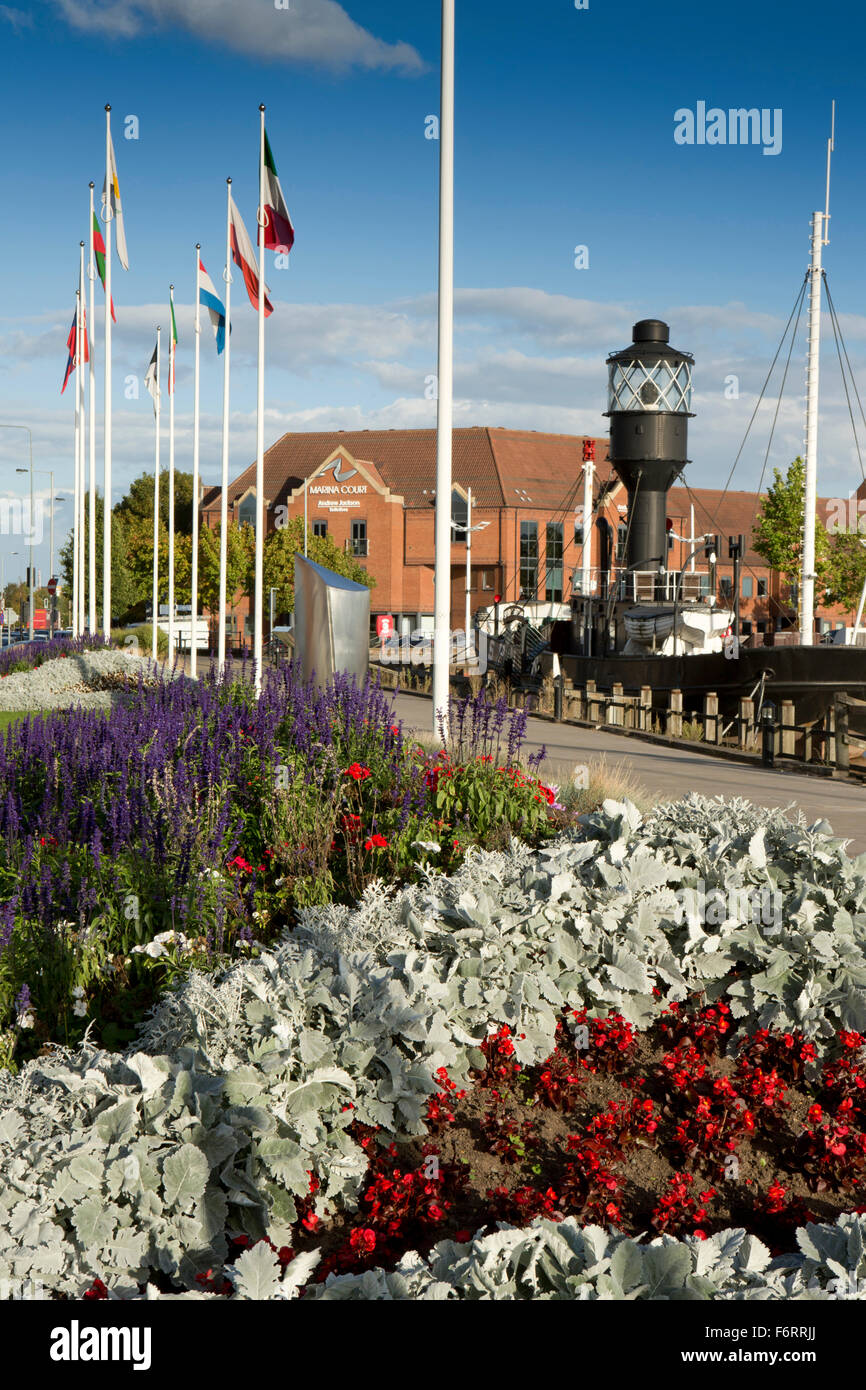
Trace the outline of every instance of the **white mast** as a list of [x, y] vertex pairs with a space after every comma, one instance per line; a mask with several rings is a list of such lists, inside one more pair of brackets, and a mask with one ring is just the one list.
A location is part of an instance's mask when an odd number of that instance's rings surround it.
[[464, 660], [468, 662], [468, 649], [471, 615], [471, 554], [472, 532], [471, 516], [472, 506], [472, 492], [470, 484], [467, 488], [467, 520], [466, 543], [466, 579], [465, 612], [464, 651]]
[[815, 541], [817, 486], [817, 445], [819, 398], [820, 319], [821, 308], [822, 246], [828, 244], [830, 163], [835, 131], [835, 102], [832, 103], [831, 134], [828, 140], [825, 212], [813, 212], [809, 277], [809, 328], [806, 385], [805, 478], [804, 516], [799, 613], [800, 642], [806, 647], [814, 644]]
[[582, 592], [585, 600], [590, 591], [591, 565], [592, 509], [594, 463], [589, 458], [584, 464], [583, 528], [582, 563]]
[[106, 105], [106, 185], [104, 219], [105, 225], [105, 330], [104, 342], [105, 362], [104, 413], [104, 515], [103, 538], [103, 630], [106, 640], [110, 640], [111, 624], [111, 572], [112, 440], [111, 353], [111, 295], [113, 192], [111, 160], [110, 105]]
[[85, 612], [85, 498], [86, 494], [85, 455], [86, 436], [85, 423], [85, 376], [84, 372], [87, 340], [87, 327], [84, 292], [85, 261], [84, 257], [85, 243], [80, 241], [79, 293], [79, 307], [80, 329], [78, 344], [78, 369], [76, 386], [79, 417], [79, 449], [80, 453], [79, 472], [78, 583], [78, 608], [80, 629], [83, 633], [87, 628]]
[[229, 482], [229, 397], [230, 333], [231, 245], [231, 177], [226, 180], [227, 192], [226, 257], [224, 276], [226, 287], [225, 307], [226, 319], [226, 330], [224, 356], [223, 411], [222, 430], [222, 459], [220, 529], [219, 615], [218, 638], [218, 672], [221, 677], [225, 666], [226, 640], [227, 537], [228, 523], [227, 498]]
[[454, 66], [455, 0], [442, 0], [441, 23], [439, 236], [438, 311], [437, 453], [435, 518], [434, 621], [432, 726], [434, 736], [439, 737], [448, 730], [449, 702], [449, 640], [451, 597], [451, 523], [453, 384], [453, 298]]
[[168, 660], [173, 663], [175, 658], [175, 603], [174, 578], [175, 487], [174, 473], [175, 469], [175, 322], [173, 292], [173, 284], [170, 288], [169, 359], [168, 368], [169, 406], [169, 501], [168, 540]]
[[259, 254], [257, 427], [255, 556], [254, 605], [254, 635], [253, 656], [255, 672], [255, 689], [257, 694], [261, 691], [263, 652], [263, 556], [264, 534], [264, 379], [265, 357], [265, 225], [266, 221], [265, 202], [265, 142], [264, 105], [260, 105], [260, 140], [258, 226]]
[[94, 183], [90, 181], [89, 254], [88, 276], [89, 282], [89, 350], [90, 360], [89, 383], [89, 497], [88, 536], [89, 600], [89, 630], [96, 633], [96, 502], [95, 498], [96, 480], [95, 378], [94, 333], [95, 329], [94, 304], [94, 282], [97, 276], [94, 247]]
[[200, 244], [196, 244], [196, 253], [194, 344], [194, 401], [193, 424], [193, 487], [192, 510], [191, 565], [191, 617], [190, 674], [194, 679], [197, 674], [197, 620], [198, 598], [198, 537], [199, 503], [200, 401]]
[[[78, 382], [77, 377], [74, 383], [75, 396], [74, 417], [74, 486], [73, 509], [73, 538], [72, 613], [71, 620], [73, 637], [80, 636], [79, 609], [79, 571], [80, 477], [81, 454], [80, 441], [80, 410], [77, 396]], [[81, 294], [79, 289], [76, 298], [74, 361], [80, 376], [82, 369], [81, 361]]]
[[159, 611], [158, 596], [159, 542], [159, 491], [160, 469], [160, 349], [161, 329], [158, 325], [156, 343], [156, 372], [154, 406], [155, 416], [155, 455], [154, 500], [153, 567], [152, 596], [152, 657], [155, 662], [158, 657], [158, 615]]

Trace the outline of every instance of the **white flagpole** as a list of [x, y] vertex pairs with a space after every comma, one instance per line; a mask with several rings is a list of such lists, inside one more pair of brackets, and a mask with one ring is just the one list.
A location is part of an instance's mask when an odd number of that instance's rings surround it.
[[155, 662], [158, 657], [158, 579], [159, 507], [160, 453], [160, 342], [161, 330], [158, 325], [156, 344], [156, 376], [155, 415], [155, 455], [154, 500], [153, 567], [152, 596], [152, 657]]
[[[80, 427], [81, 423], [77, 395], [78, 383], [76, 378], [75, 385], [76, 393], [74, 415], [74, 488], [73, 511], [73, 565], [72, 588], [72, 636], [79, 637], [79, 604], [79, 526], [80, 508], [79, 504], [80, 482]], [[81, 345], [81, 298], [79, 290], [76, 302], [75, 363], [77, 372], [81, 371], [80, 357]]]
[[85, 604], [85, 502], [86, 492], [85, 451], [86, 447], [84, 349], [86, 341], [86, 316], [84, 290], [85, 262], [85, 243], [81, 240], [79, 278], [80, 320], [79, 355], [77, 389], [78, 408], [80, 417], [79, 438], [80, 459], [79, 470], [79, 530], [78, 534], [79, 550], [78, 580], [79, 584], [78, 610], [81, 632], [87, 631]]
[[89, 185], [90, 194], [89, 247], [90, 254], [88, 272], [89, 283], [89, 340], [90, 360], [89, 383], [89, 505], [88, 556], [89, 578], [89, 630], [95, 634], [97, 625], [96, 610], [96, 496], [95, 366], [94, 343], [95, 326], [94, 295], [94, 284], [97, 274], [95, 260], [93, 224], [94, 212], [94, 182]]
[[175, 657], [175, 604], [174, 579], [175, 490], [174, 478], [175, 464], [175, 355], [173, 285], [170, 285], [170, 314], [168, 368], [169, 392], [169, 486], [168, 557], [168, 657], [173, 664]]
[[226, 590], [228, 513], [227, 500], [229, 481], [229, 410], [230, 326], [231, 252], [230, 229], [231, 178], [227, 178], [226, 263], [224, 273], [226, 288], [225, 304], [226, 324], [223, 397], [221, 500], [220, 523], [219, 625], [218, 632], [218, 672], [221, 677], [225, 666], [226, 644]]
[[453, 360], [453, 240], [454, 44], [455, 0], [442, 0], [440, 132], [439, 263], [438, 288], [438, 378], [434, 588], [434, 630], [432, 719], [434, 736], [441, 737], [443, 728], [447, 734], [449, 707], [449, 636], [451, 609], [451, 561], [452, 426]]
[[264, 105], [260, 105], [260, 144], [258, 225], [259, 247], [258, 355], [257, 437], [254, 613], [254, 647], [255, 689], [257, 694], [261, 691], [263, 652], [263, 556], [264, 534], [264, 391], [265, 317], [264, 310], [265, 288], [265, 224], [266, 220], [264, 182], [265, 138]]
[[199, 456], [200, 440], [199, 436], [200, 352], [200, 244], [196, 244], [194, 347], [194, 379], [192, 525], [191, 548], [191, 627], [190, 650], [190, 674], [194, 679], [197, 674], [197, 621], [198, 599], [198, 536], [199, 514]]
[[112, 204], [112, 181], [110, 153], [110, 105], [106, 105], [106, 198], [104, 218], [105, 228], [105, 323], [104, 348], [105, 356], [104, 379], [104, 519], [103, 532], [103, 634], [110, 641], [111, 627], [111, 520], [112, 498], [112, 407], [111, 384], [111, 328], [112, 228], [113, 211]]

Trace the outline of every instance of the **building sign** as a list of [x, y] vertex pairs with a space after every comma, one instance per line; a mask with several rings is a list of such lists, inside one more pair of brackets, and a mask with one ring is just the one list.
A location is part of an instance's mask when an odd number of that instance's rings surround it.
[[311, 495], [335, 495], [366, 494], [368, 489], [366, 484], [358, 485], [344, 485], [340, 486], [330, 485], [315, 485], [310, 487], [309, 491]]
[[394, 631], [394, 619], [392, 615], [388, 614], [386, 615], [378, 615], [376, 619], [376, 629], [377, 635], [380, 639], [384, 639], [392, 635]]

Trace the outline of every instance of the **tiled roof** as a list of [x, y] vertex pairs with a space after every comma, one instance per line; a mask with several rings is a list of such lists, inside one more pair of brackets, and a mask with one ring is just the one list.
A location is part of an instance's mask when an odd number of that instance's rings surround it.
[[[549, 511], [561, 507], [582, 474], [582, 438], [573, 436], [480, 427], [454, 429], [452, 475], [455, 484], [472, 487], [473, 503], [481, 508], [526, 506], [517, 489], [524, 489], [531, 501]], [[343, 448], [357, 460], [371, 460], [391, 492], [404, 496], [407, 509], [429, 506], [436, 488], [436, 429], [289, 432], [266, 451], [264, 458], [265, 495], [272, 504], [281, 502], [336, 449]], [[232, 481], [229, 494], [231, 500], [255, 485], [255, 463]], [[597, 440], [597, 476], [603, 480], [609, 473], [606, 457], [607, 440]], [[205, 491], [202, 506], [216, 506], [221, 491], [215, 486]]]

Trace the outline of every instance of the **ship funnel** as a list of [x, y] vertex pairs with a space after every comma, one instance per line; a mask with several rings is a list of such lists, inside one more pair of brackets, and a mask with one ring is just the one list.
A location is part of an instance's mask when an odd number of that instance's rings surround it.
[[658, 319], [644, 319], [633, 326], [633, 344], [607, 358], [609, 376], [607, 416], [610, 420], [610, 462], [628, 491], [628, 540], [625, 563], [631, 571], [666, 569], [667, 545], [665, 520], [667, 491], [687, 463], [687, 421], [690, 416], [692, 355], [669, 346], [669, 325]]

